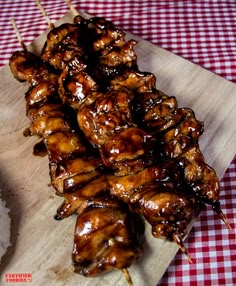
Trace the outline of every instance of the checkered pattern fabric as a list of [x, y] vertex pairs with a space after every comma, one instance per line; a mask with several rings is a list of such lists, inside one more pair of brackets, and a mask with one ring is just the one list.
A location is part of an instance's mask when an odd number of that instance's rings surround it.
[[[236, 83], [236, 0], [130, 0], [126, 1], [122, 0], [101, 1], [89, 0], [73, 0], [74, 6], [92, 15], [103, 16], [112, 21], [118, 26], [125, 30], [140, 36], [145, 39], [187, 59], [231, 81]], [[229, 231], [220, 220], [209, 209], [201, 214], [186, 242], [186, 246], [193, 260], [191, 265], [185, 257], [179, 252], [158, 285], [165, 286], [178, 286], [225, 285], [230, 286], [236, 285], [236, 236], [235, 232], [236, 224], [235, 206], [236, 202], [235, 192], [236, 186], [236, 156], [221, 181], [222, 189], [221, 201], [223, 213], [225, 212], [233, 229]], [[0, 0], [0, 66], [7, 64], [11, 53], [20, 48], [9, 20], [11, 16], [15, 18], [25, 43], [29, 44], [32, 40], [46, 29], [47, 25], [33, 0]], [[43, 0], [42, 3], [53, 23], [65, 14], [68, 10], [64, 0], [50, 1]]]

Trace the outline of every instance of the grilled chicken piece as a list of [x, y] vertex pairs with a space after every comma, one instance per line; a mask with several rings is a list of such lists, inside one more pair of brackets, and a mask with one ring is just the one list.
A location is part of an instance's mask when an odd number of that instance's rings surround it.
[[90, 28], [91, 27], [92, 28], [94, 37], [92, 40], [93, 45], [92, 46], [92, 50], [96, 52], [102, 50], [108, 46], [112, 45], [116, 45], [118, 47], [123, 46], [125, 43], [125, 33], [121, 30], [115, 27], [113, 23], [101, 17], [93, 17], [89, 19]]
[[[137, 42], [133, 40], [131, 40], [120, 47], [115, 46], [111, 45], [103, 49], [96, 60], [97, 64], [94, 68], [95, 72], [94, 75], [99, 82], [104, 88], [109, 83], [109, 79], [111, 79], [118, 74], [122, 74], [126, 70], [130, 68], [135, 69], [137, 68], [137, 59], [136, 54], [134, 51], [134, 47]], [[104, 82], [104, 78], [106, 78], [105, 85]]]
[[46, 81], [44, 81], [32, 87], [26, 92], [25, 96], [26, 106], [26, 110], [28, 111], [32, 107], [41, 105], [46, 102], [62, 103], [61, 102], [59, 95], [58, 97], [57, 87], [57, 83], [58, 79], [56, 75], [54, 80]]
[[74, 133], [70, 131], [61, 132], [63, 131], [58, 131], [49, 135], [45, 140], [45, 144], [47, 148], [48, 152], [49, 161], [51, 162], [55, 162], [56, 163], [62, 160], [67, 159], [73, 158], [76, 156], [84, 154], [87, 150], [87, 149], [82, 142], [80, 137], [75, 133]]
[[47, 39], [42, 50], [41, 56], [50, 51], [55, 47], [69, 34], [77, 31], [78, 30], [78, 26], [73, 24], [65, 23], [51, 30], [50, 31], [47, 35]]
[[[48, 104], [40, 104], [31, 106], [27, 111], [26, 109], [26, 114], [31, 121], [32, 119], [32, 121], [38, 118], [47, 114], [49, 114], [54, 117], [56, 117], [64, 115], [63, 110], [64, 109], [65, 111], [65, 107], [61, 102], [57, 103], [53, 103], [49, 102]], [[50, 94], [50, 89], [49, 92]], [[46, 94], [45, 97], [47, 96]]]
[[134, 127], [130, 127], [122, 130], [118, 133], [112, 136], [106, 140], [106, 143], [101, 146], [99, 150], [104, 164], [109, 168], [113, 169], [115, 175], [120, 176], [136, 173], [144, 168], [149, 166], [153, 163], [155, 159], [153, 156], [153, 146], [154, 142], [152, 135], [146, 132], [141, 129]]
[[109, 137], [119, 132], [120, 130], [129, 126], [133, 126], [132, 122], [132, 118], [130, 110], [130, 103], [132, 99], [133, 94], [128, 91], [125, 90], [121, 91], [111, 91], [104, 94], [95, 94], [97, 95], [96, 99], [93, 104], [83, 106], [78, 113], [78, 123], [81, 130], [85, 133], [87, 138], [91, 143], [99, 146], [105, 143]]
[[159, 145], [162, 156], [173, 158], [177, 158], [183, 153], [185, 149], [192, 145], [193, 143], [198, 141], [200, 136], [203, 132], [203, 123], [197, 120], [194, 113], [191, 109], [182, 108], [178, 110], [178, 118], [181, 113], [181, 120], [172, 127], [168, 128], [165, 133], [158, 136]]
[[177, 106], [177, 101], [175, 97], [170, 97], [166, 95], [160, 91], [156, 89], [152, 89], [146, 92], [137, 94], [134, 101], [134, 108], [135, 112], [134, 116], [137, 123], [145, 129], [159, 133], [166, 130], [172, 126], [173, 126], [183, 117], [177, 112], [181, 109], [177, 109], [178, 105]]
[[77, 272], [86, 276], [94, 276], [100, 273], [116, 269], [124, 269], [130, 266], [132, 262], [142, 255], [142, 248], [140, 242], [144, 230], [143, 223], [140, 218], [129, 212], [126, 206], [115, 198], [107, 197], [92, 200], [77, 218], [74, 240], [74, 245], [72, 255], [73, 263]]
[[[110, 190], [111, 194], [117, 197], [123, 201], [130, 204], [132, 196], [136, 194], [142, 187], [144, 185], [146, 185], [156, 181], [161, 182], [165, 182], [170, 180], [170, 177], [166, 168], [158, 166], [150, 166], [134, 174], [132, 174], [124, 176], [110, 176], [108, 177], [110, 188]], [[133, 205], [132, 208], [134, 207]]]
[[154, 237], [165, 239], [176, 242], [182, 250], [183, 247], [182, 239], [186, 236], [190, 224], [197, 216], [203, 207], [203, 204], [198, 203], [197, 199], [192, 196], [177, 192], [170, 184], [156, 183], [145, 185], [144, 184], [136, 194], [131, 197], [131, 203], [139, 205], [139, 210], [152, 227], [152, 233]]
[[64, 106], [60, 103], [56, 104], [57, 103], [48, 103], [44, 105], [43, 105], [38, 108], [36, 107], [28, 109], [27, 113], [29, 118], [31, 119], [30, 127], [28, 129], [28, 135], [37, 135], [41, 136], [45, 138], [50, 134], [57, 131], [66, 131], [71, 130], [70, 120], [68, 120], [68, 115], [69, 109]]
[[129, 90], [138, 94], [140, 93], [143, 94], [146, 92], [150, 92], [151, 91], [155, 88], [156, 80], [155, 76], [151, 73], [147, 72], [143, 72], [136, 70], [128, 69], [121, 74], [116, 76], [110, 81], [110, 85], [113, 90], [118, 90], [122, 88], [125, 88]]
[[123, 200], [124, 202], [128, 203], [131, 209], [143, 215], [152, 227], [152, 233], [154, 237], [175, 241], [184, 252], [185, 252], [182, 241], [188, 231], [188, 227], [190, 223], [199, 213], [203, 207], [203, 204], [198, 202], [197, 198], [189, 194], [185, 194], [180, 192], [176, 189], [171, 181], [167, 170], [157, 167], [149, 167], [134, 175], [119, 177], [112, 176], [109, 178], [109, 182], [112, 194]]
[[[84, 56], [83, 53], [82, 48], [78, 47], [76, 43], [75, 42], [74, 47], [71, 43], [67, 43], [64, 45], [59, 45], [59, 48], [55, 49], [52, 51], [45, 53], [42, 57], [43, 60], [48, 60], [49, 63], [57, 69], [62, 70], [66, 65], [69, 62], [76, 57], [81, 58], [85, 57]], [[67, 37], [71, 38], [71, 35], [67, 35]], [[62, 42], [66, 42], [68, 40], [66, 39]], [[77, 34], [75, 33], [74, 33], [75, 35]]]
[[14, 52], [10, 59], [9, 63], [11, 71], [17, 80], [22, 81], [26, 81], [32, 86], [34, 86], [40, 82], [44, 80], [50, 80], [55, 78], [55, 74], [53, 68], [52, 68], [45, 62], [44, 62], [39, 58], [33, 54], [27, 51], [18, 51]]
[[125, 33], [116, 27], [115, 28], [114, 24], [100, 17], [95, 17], [90, 19], [89, 23], [90, 33], [90, 43], [88, 42], [87, 44], [89, 48], [88, 50], [90, 55], [88, 59], [90, 68], [90, 74], [95, 77], [99, 84], [105, 90], [109, 84], [109, 80], [118, 74], [122, 74], [127, 68], [137, 69], [137, 57], [134, 51], [134, 46], [138, 43], [134, 40], [125, 41]]
[[85, 207], [86, 207], [88, 202], [93, 200], [102, 196], [110, 197], [109, 190], [109, 185], [106, 174], [105, 176], [102, 172], [97, 169], [95, 169], [86, 175], [85, 173], [84, 180], [85, 178], [84, 184], [77, 187], [75, 187], [71, 190], [66, 190], [63, 188], [64, 201], [61, 206], [57, 209], [56, 219], [63, 219], [75, 213], [80, 214]]
[[[72, 182], [74, 182], [74, 177], [80, 176], [85, 178], [88, 176], [102, 165], [100, 158], [91, 156], [88, 157], [86, 156], [82, 157], [79, 157], [74, 159], [62, 161], [63, 162], [55, 163], [51, 162], [50, 164], [50, 168], [51, 182], [53, 186], [59, 193], [63, 193], [66, 184], [67, 185], [73, 185]], [[66, 183], [65, 182], [64, 184], [65, 180], [70, 181], [70, 184]], [[85, 181], [89, 181], [88, 179]]]
[[124, 66], [131, 67], [135, 64], [136, 64], [137, 57], [134, 51], [134, 45], [138, 44], [134, 40], [130, 40], [122, 46], [118, 48], [114, 48], [113, 46], [107, 46], [109, 47], [103, 49], [99, 57], [99, 63], [100, 65], [104, 65], [107, 67], [111, 67]]
[[212, 205], [216, 212], [219, 212], [219, 206], [220, 183], [214, 170], [206, 163], [198, 145], [199, 144], [195, 144], [188, 148], [181, 155], [177, 160], [178, 163], [182, 172], [182, 175], [186, 184], [186, 188], [190, 190], [195, 193], [198, 197], [206, 203]]
[[83, 47], [81, 45], [82, 30], [81, 27], [83, 26], [81, 22], [81, 25], [77, 24], [63, 24], [58, 27], [53, 29], [48, 33], [46, 41], [41, 54], [41, 60], [48, 62], [56, 69], [62, 70], [68, 63], [76, 57], [80, 58], [84, 58], [85, 56]]
[[[78, 65], [74, 65], [70, 66], [63, 70], [58, 80], [59, 84], [59, 93], [61, 98], [64, 103], [69, 105], [75, 109], [80, 109], [83, 104], [87, 105], [92, 103], [96, 99], [98, 95], [97, 90], [98, 92], [98, 85], [94, 80], [85, 70], [85, 65], [78, 63]], [[73, 73], [73, 76], [70, 75]]]
[[29, 89], [25, 96], [26, 102], [26, 111], [27, 115], [31, 120], [29, 131], [30, 136], [34, 134], [44, 137], [46, 137], [51, 133], [61, 130], [65, 131], [70, 129], [69, 118], [67, 114], [69, 111], [68, 107], [63, 106], [57, 92], [56, 85], [48, 81], [44, 81]]
[[84, 133], [87, 139], [90, 143], [99, 147], [100, 153], [104, 164], [115, 171], [117, 175], [124, 175], [136, 172], [149, 165], [153, 162], [153, 150], [152, 146], [153, 137], [149, 134], [140, 129], [133, 123], [131, 111], [131, 103], [133, 99], [133, 93], [120, 85], [119, 89], [108, 91], [104, 93], [100, 92], [96, 92], [97, 86], [89, 76], [83, 72], [79, 72], [76, 76], [71, 76], [69, 72], [68, 74], [71, 79], [69, 83], [73, 83], [71, 90], [79, 86], [80, 95], [76, 96], [77, 92], [67, 94], [64, 88], [60, 88], [60, 94], [62, 99], [73, 107], [79, 109], [78, 116], [78, 123], [80, 128]]
[[[32, 122], [31, 123], [29, 129], [29, 134], [32, 135], [37, 135], [41, 136], [45, 138], [50, 134], [61, 130], [66, 131], [66, 130], [70, 130], [70, 127], [67, 121], [60, 117], [51, 117], [50, 114], [45, 114], [43, 115], [38, 117]], [[62, 115], [65, 116], [65, 114]]]

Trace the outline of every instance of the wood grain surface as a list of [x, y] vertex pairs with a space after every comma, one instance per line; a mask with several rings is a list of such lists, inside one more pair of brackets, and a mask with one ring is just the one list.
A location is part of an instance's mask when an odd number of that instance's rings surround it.
[[[121, 286], [127, 283], [119, 270], [94, 278], [86, 278], [74, 273], [71, 264], [71, 256], [75, 219], [75, 215], [61, 221], [56, 221], [53, 217], [57, 208], [62, 202], [62, 198], [55, 195], [50, 183], [48, 164], [48, 158], [39, 158], [32, 155], [32, 149], [34, 144], [39, 141], [36, 137], [23, 137], [23, 131], [28, 127], [29, 121], [25, 115], [25, 109], [24, 94], [28, 87], [26, 83], [19, 83], [13, 77], [7, 65], [0, 71], [0, 120], [1, 124], [0, 133], [0, 187], [9, 209], [12, 221], [11, 230], [11, 246], [4, 257], [0, 269], [1, 278], [0, 285], [5, 285], [4, 279], [5, 273], [31, 273], [33, 281], [30, 285], [42, 286], [49, 285], [65, 285], [69, 286], [78, 285]], [[170, 96], [176, 96], [180, 106], [190, 107], [194, 110], [198, 119], [204, 121], [205, 131], [201, 138], [200, 145], [207, 162], [214, 167], [220, 178], [222, 177], [235, 154], [236, 148], [236, 85], [221, 78], [169, 52], [131, 35], [127, 35], [140, 41], [136, 48], [140, 70], [153, 72], [157, 78], [157, 87]], [[153, 286], [157, 284], [175, 255], [177, 248], [174, 244], [153, 238], [150, 233], [150, 227], [147, 225], [146, 232], [145, 253], [143, 258], [129, 269], [135, 286]], [[31, 44], [31, 51], [39, 52], [45, 39], [44, 33]], [[57, 23], [71, 22], [73, 17], [70, 12]], [[6, 285], [15, 285], [10, 283]]]

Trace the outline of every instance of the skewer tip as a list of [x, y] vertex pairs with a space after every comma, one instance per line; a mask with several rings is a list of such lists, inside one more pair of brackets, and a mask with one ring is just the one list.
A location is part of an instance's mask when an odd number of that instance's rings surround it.
[[224, 213], [220, 210], [218, 214], [220, 218], [225, 224], [230, 231], [232, 228], [227, 219]]
[[220, 207], [220, 203], [221, 202], [217, 201], [213, 203], [212, 208], [217, 214], [220, 218], [225, 224], [229, 230], [232, 229], [232, 228], [228, 221], [226, 216], [223, 212]]
[[182, 239], [177, 235], [173, 235], [173, 239], [174, 241], [178, 246], [181, 251], [181, 252], [185, 254], [190, 264], [191, 262], [191, 265], [193, 261], [191, 256], [189, 255], [187, 250], [184, 245]]
[[129, 272], [127, 268], [123, 268], [125, 269], [122, 269], [122, 271], [128, 285], [129, 286], [133, 286], [134, 285], [132, 281], [132, 279]]

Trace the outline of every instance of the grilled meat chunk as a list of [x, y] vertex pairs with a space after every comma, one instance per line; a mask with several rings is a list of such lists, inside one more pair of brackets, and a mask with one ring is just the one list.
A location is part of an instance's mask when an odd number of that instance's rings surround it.
[[[105, 198], [96, 199], [91, 202], [87, 206], [77, 218], [72, 256], [73, 261], [76, 271], [86, 276], [95, 276], [102, 272], [114, 269], [124, 269], [130, 266], [135, 259], [139, 258], [142, 253], [142, 248], [140, 244], [140, 239], [144, 231], [143, 224], [139, 217], [137, 217], [129, 212], [126, 206], [115, 198]], [[129, 231], [135, 228], [136, 232]]]

